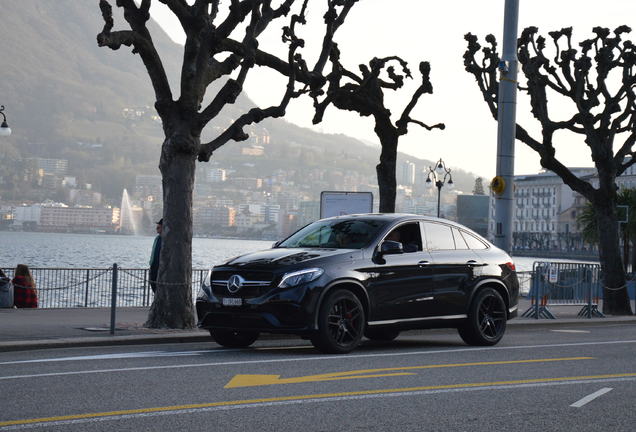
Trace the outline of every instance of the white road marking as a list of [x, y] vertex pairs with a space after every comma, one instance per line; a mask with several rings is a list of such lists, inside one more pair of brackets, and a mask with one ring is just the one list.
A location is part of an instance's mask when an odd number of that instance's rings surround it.
[[50, 358], [27, 360], [4, 362], [0, 362], [0, 365], [4, 365], [30, 363], [40, 363], [57, 362], [74, 361], [97, 360], [117, 359], [128, 358], [140, 358], [161, 357], [194, 356], [205, 354], [226, 352], [230, 350], [220, 350], [216, 351], [210, 350], [203, 350], [199, 351], [183, 351], [179, 352], [159, 351], [136, 352], [124, 353], [103, 354], [99, 355], [79, 356], [54, 358]]
[[93, 418], [66, 420], [16, 425], [0, 427], [1, 432], [7, 431], [77, 424], [97, 423], [101, 422], [163, 416], [168, 415], [172, 416], [177, 415], [198, 414], [203, 412], [222, 411], [242, 409], [273, 407], [287, 405], [297, 405], [327, 402], [385, 398], [434, 395], [444, 393], [470, 392], [488, 390], [507, 390], [519, 388], [529, 388], [583, 384], [603, 382], [623, 382], [636, 381], [636, 378], [609, 378], [605, 379], [588, 379], [574, 381], [536, 383], [489, 386], [430, 390], [376, 394], [326, 397], [322, 398], [253, 403], [249, 403], [238, 405], [228, 405], [211, 407], [184, 409], [177, 409], [169, 411], [148, 412], [133, 414], [116, 415]]
[[[567, 347], [578, 346], [622, 344], [629, 344], [636, 343], [636, 340], [626, 340], [622, 341], [607, 341], [558, 344], [530, 345], [524, 346], [468, 348], [422, 351], [381, 353], [371, 354], [337, 355], [328, 355], [309, 357], [298, 356], [285, 358], [247, 361], [234, 361], [188, 364], [137, 367], [73, 371], [50, 373], [0, 376], [0, 381], [14, 379], [93, 374], [100, 373], [115, 373], [131, 371], [142, 371], [168, 369], [176, 369], [254, 364], [264, 364], [308, 361], [345, 360], [352, 359], [388, 357], [420, 355], [442, 354], [460, 352], [499, 351], [506, 350]], [[219, 350], [211, 352], [218, 353], [237, 350]]]
[[589, 395], [570, 405], [572, 407], [579, 408], [585, 405], [595, 399], [613, 390], [613, 388], [603, 388]]
[[[94, 355], [50, 358], [12, 361], [6, 362], [0, 362], [0, 365], [6, 365], [32, 363], [40, 363], [97, 360], [143, 358], [164, 357], [199, 356], [206, 354], [218, 354], [235, 351], [245, 351], [242, 349], [219, 349], [215, 350], [211, 349], [209, 350], [187, 351], [170, 352], [172, 351], [152, 351], [140, 352], [118, 353]], [[313, 349], [313, 346], [305, 345], [297, 346], [271, 347], [260, 347], [252, 349], [259, 351], [281, 350], [304, 349]]]
[[591, 333], [590, 331], [586, 330], [549, 330], [552, 332], [571, 333]]

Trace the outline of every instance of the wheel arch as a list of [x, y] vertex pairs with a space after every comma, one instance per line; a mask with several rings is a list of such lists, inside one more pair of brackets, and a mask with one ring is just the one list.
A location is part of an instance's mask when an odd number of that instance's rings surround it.
[[508, 318], [510, 314], [509, 307], [510, 309], [510, 295], [508, 290], [504, 283], [499, 280], [495, 279], [485, 279], [478, 282], [475, 287], [473, 291], [469, 300], [468, 305], [472, 304], [474, 298], [478, 292], [487, 287], [495, 289], [502, 297], [504, 301]]
[[352, 292], [358, 299], [362, 305], [365, 315], [365, 326], [368, 319], [370, 304], [368, 294], [363, 285], [358, 281], [354, 279], [343, 279], [341, 280], [333, 281], [320, 294], [314, 313], [312, 320], [312, 330], [318, 330], [318, 318], [320, 306], [327, 295], [337, 289], [345, 289]]

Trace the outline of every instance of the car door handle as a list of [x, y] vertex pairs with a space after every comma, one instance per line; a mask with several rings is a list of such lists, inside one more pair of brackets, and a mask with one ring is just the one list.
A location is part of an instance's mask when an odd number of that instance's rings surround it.
[[430, 265], [430, 262], [426, 260], [421, 260], [423, 261], [419, 261], [418, 264], [419, 267], [424, 267]]
[[466, 263], [467, 265], [472, 266], [479, 266], [484, 264], [481, 264], [474, 260], [468, 260]]

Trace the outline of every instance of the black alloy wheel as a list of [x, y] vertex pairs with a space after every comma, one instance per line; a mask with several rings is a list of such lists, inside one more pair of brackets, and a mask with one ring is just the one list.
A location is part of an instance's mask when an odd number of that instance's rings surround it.
[[218, 329], [211, 329], [210, 333], [213, 339], [220, 345], [230, 348], [240, 348], [247, 347], [254, 343], [259, 338], [259, 332], [253, 331], [238, 330]]
[[367, 328], [364, 334], [368, 339], [376, 341], [384, 341], [386, 342], [391, 341], [398, 337], [400, 330], [396, 329], [388, 328]]
[[355, 349], [362, 339], [365, 323], [365, 317], [364, 310], [360, 301], [351, 291], [340, 289], [329, 293], [320, 306], [318, 322], [318, 331], [311, 339], [314, 346], [323, 352], [339, 354], [347, 353]]
[[457, 329], [461, 337], [468, 345], [489, 346], [497, 344], [501, 339], [505, 332], [507, 321], [507, 315], [505, 302], [499, 293], [495, 289], [487, 287], [479, 291], [476, 295], [471, 304], [466, 322]]

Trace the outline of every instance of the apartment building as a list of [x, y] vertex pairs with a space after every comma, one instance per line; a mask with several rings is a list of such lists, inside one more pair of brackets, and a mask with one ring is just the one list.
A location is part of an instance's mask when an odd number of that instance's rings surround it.
[[[559, 176], [550, 171], [544, 171], [537, 174], [516, 176], [514, 181], [513, 242], [513, 249], [529, 249], [533, 248], [548, 249], [574, 249], [582, 247], [583, 243], [580, 237], [580, 230], [576, 221], [580, 212], [587, 202], [584, 197], [570, 189]], [[632, 166], [624, 174], [617, 178], [618, 189], [631, 188], [636, 188], [636, 167]], [[595, 168], [569, 168], [576, 176], [590, 182], [593, 186], [598, 187], [598, 179]], [[494, 238], [494, 199], [491, 199], [490, 205], [489, 230], [489, 238]]]
[[91, 231], [95, 230], [114, 231], [115, 226], [119, 219], [119, 209], [111, 208], [69, 207], [62, 205], [54, 205], [50, 206], [42, 206], [40, 212], [40, 219], [39, 224], [41, 229], [51, 231]]

